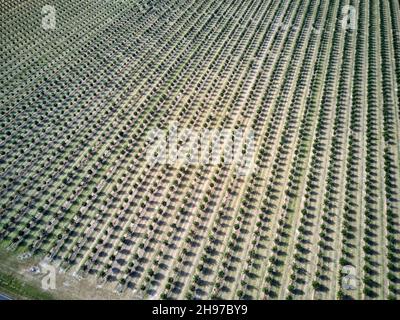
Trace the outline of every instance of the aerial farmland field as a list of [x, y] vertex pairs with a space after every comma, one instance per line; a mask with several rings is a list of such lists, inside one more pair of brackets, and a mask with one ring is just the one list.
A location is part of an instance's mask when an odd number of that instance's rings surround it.
[[274, 299], [400, 299], [400, 4], [398, 0], [46, 0], [16, 1], [4, 0], [0, 2], [1, 29], [0, 100], [0, 297], [39, 299], [221, 299], [267, 300]]

